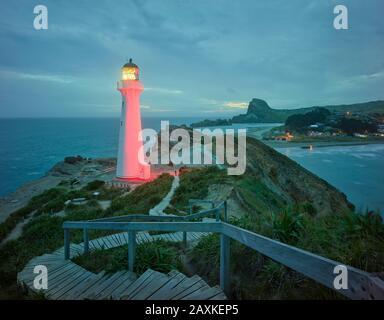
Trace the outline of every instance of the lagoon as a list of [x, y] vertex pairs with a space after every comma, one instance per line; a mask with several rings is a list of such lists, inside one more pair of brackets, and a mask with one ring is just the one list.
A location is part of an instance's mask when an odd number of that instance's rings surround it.
[[279, 148], [274, 148], [298, 163], [307, 169], [330, 183], [346, 194], [350, 202], [354, 204], [359, 212], [365, 212], [366, 209], [384, 211], [384, 144], [366, 144], [368, 145], [348, 146], [316, 147], [312, 150], [297, 147]]

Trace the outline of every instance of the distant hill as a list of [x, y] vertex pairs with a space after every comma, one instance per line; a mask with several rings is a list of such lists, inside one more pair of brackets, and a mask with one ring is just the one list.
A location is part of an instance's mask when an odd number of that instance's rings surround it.
[[214, 126], [234, 123], [264, 123], [285, 122], [288, 117], [294, 114], [301, 114], [306, 113], [320, 107], [324, 107], [333, 112], [346, 112], [368, 114], [380, 114], [384, 115], [384, 101], [381, 100], [362, 103], [337, 105], [315, 106], [305, 108], [293, 109], [274, 109], [269, 106], [267, 102], [261, 99], [253, 98], [248, 105], [247, 113], [235, 116], [231, 119], [206, 120], [191, 124], [192, 127]]

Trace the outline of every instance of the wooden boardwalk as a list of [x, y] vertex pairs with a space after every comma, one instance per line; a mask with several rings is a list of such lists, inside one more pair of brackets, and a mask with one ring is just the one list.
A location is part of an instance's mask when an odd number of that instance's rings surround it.
[[[203, 279], [196, 275], [189, 278], [175, 270], [167, 274], [162, 273], [149, 269], [138, 278], [134, 273], [125, 270], [110, 274], [103, 272], [96, 274], [86, 270], [69, 260], [64, 260], [64, 246], [52, 253], [33, 258], [17, 276], [18, 283], [24, 288], [33, 292], [39, 292], [34, 287], [33, 281], [37, 275], [33, 272], [36, 265], [45, 265], [48, 270], [48, 289], [42, 291], [47, 299], [60, 300], [79, 300], [88, 299], [103, 300], [107, 299], [142, 300], [166, 300], [189, 299], [199, 300], [216, 299], [227, 299], [219, 286], [210, 287]], [[128, 238], [127, 233], [118, 233], [89, 241], [89, 250], [104, 249], [110, 249], [128, 244]], [[137, 243], [150, 242], [159, 239], [172, 242], [181, 242], [183, 238], [183, 232], [170, 233], [155, 235], [151, 235], [147, 232], [137, 232]], [[71, 244], [71, 258], [83, 254], [84, 246], [82, 242], [81, 244]], [[193, 245], [203, 236], [208, 233], [189, 232], [186, 239]]]

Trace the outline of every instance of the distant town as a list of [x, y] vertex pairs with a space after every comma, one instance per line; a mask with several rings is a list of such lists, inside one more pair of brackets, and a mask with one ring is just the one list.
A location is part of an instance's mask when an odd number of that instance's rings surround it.
[[335, 111], [331, 112], [327, 108], [319, 107], [314, 110], [304, 114], [295, 114], [288, 117], [284, 125], [273, 129], [265, 134], [263, 140], [287, 141], [292, 141], [303, 142], [309, 140], [319, 141], [324, 140], [347, 141], [351, 141], [355, 138], [361, 139], [384, 140], [384, 116], [381, 114], [366, 114], [358, 112], [353, 112], [349, 111], [343, 112]]

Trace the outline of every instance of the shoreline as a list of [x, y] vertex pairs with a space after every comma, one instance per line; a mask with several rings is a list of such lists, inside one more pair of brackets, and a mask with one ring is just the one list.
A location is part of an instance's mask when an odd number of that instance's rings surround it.
[[343, 142], [341, 141], [337, 142], [325, 141], [300, 142], [283, 142], [263, 140], [259, 140], [269, 146], [273, 148], [292, 148], [296, 147], [300, 148], [307, 147], [311, 145], [314, 147], [318, 148], [327, 147], [340, 147], [357, 146], [377, 144], [384, 144], [384, 140], [382, 141], [347, 141]]
[[[52, 169], [47, 172], [41, 177], [23, 184], [14, 191], [0, 196], [0, 223], [6, 220], [9, 215], [19, 209], [25, 206], [32, 197], [46, 190], [56, 186], [63, 180], [67, 180], [73, 178], [79, 178], [83, 184], [90, 180], [112, 174], [105, 169], [110, 169], [110, 164], [102, 163], [107, 159], [103, 158], [91, 159], [91, 162], [87, 164], [83, 162], [72, 166], [70, 172], [62, 171], [62, 165], [63, 161], [58, 162]], [[379, 144], [384, 144], [384, 140], [368, 141], [323, 141], [301, 142], [290, 142], [263, 140], [254, 135], [248, 135], [251, 137], [274, 149], [303, 148], [307, 148], [310, 144], [315, 148], [338, 147], [346, 147]], [[93, 167], [96, 163], [100, 166], [96, 172], [82, 172], [84, 168], [89, 165]], [[54, 169], [59, 165], [59, 171]], [[264, 128], [259, 131], [264, 131]]]
[[100, 179], [111, 174], [110, 167], [110, 162], [112, 158], [94, 158], [96, 159], [86, 160], [84, 159], [72, 164], [66, 163], [62, 161], [57, 162], [51, 169], [42, 176], [31, 181], [26, 182], [18, 187], [16, 190], [1, 196], [0, 197], [0, 223], [4, 222], [11, 214], [27, 205], [32, 197], [38, 195], [47, 190], [56, 187], [63, 181], [70, 181], [71, 179], [75, 179], [79, 181], [78, 185], [82, 186], [95, 179]]

